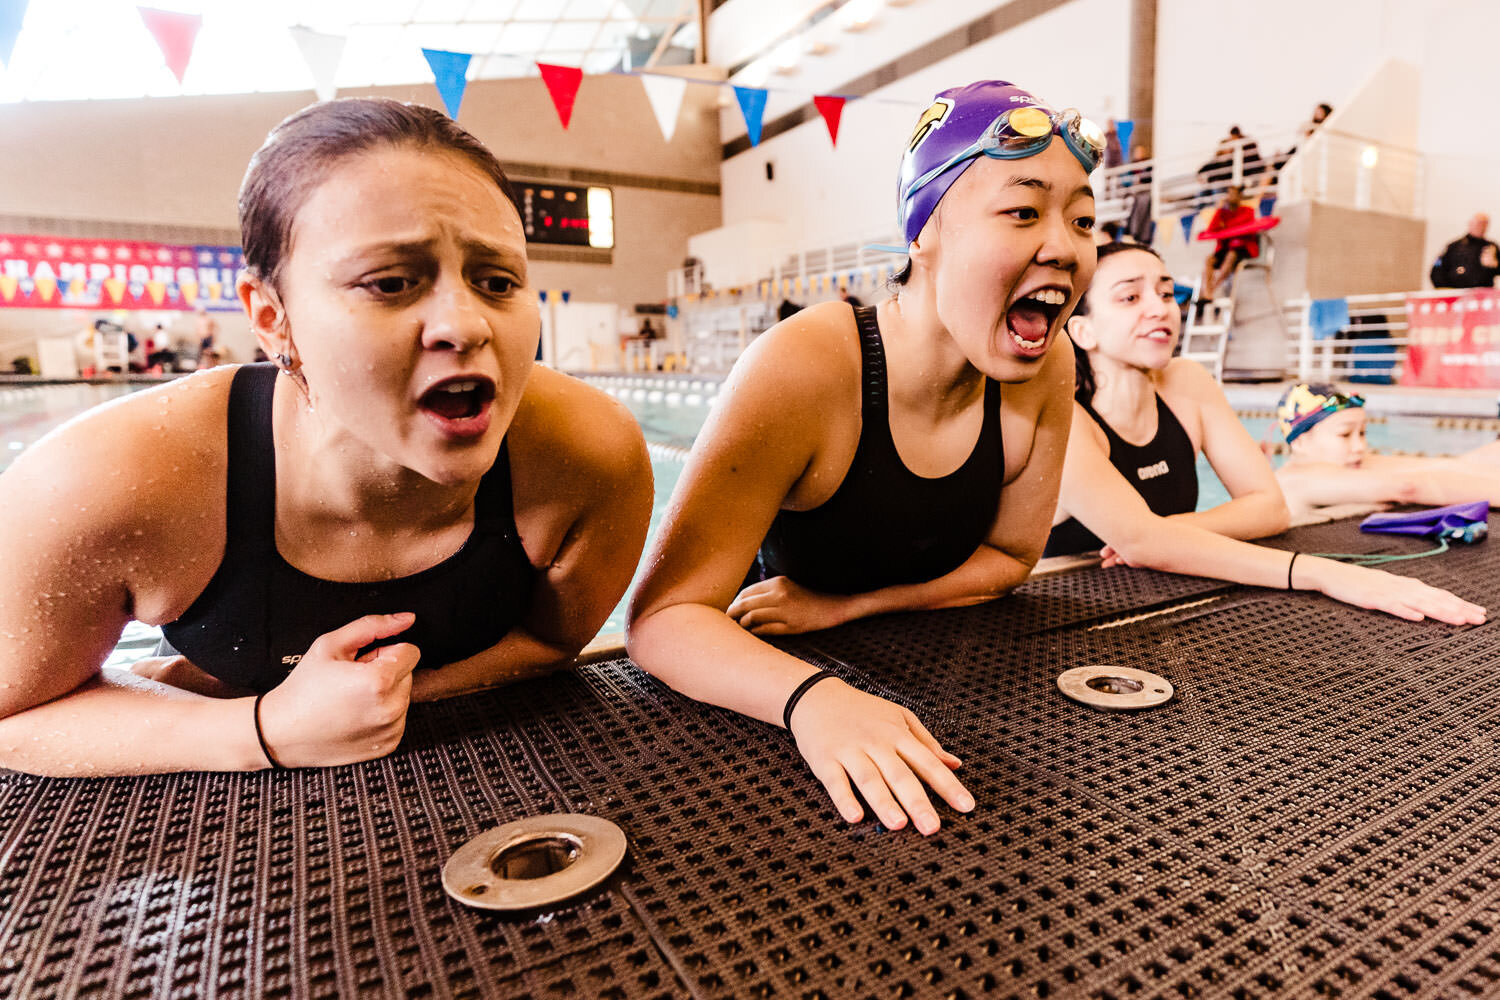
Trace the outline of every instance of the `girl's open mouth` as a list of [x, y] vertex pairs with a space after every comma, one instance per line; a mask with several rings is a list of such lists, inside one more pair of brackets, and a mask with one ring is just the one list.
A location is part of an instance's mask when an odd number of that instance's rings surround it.
[[447, 436], [463, 438], [480, 436], [488, 429], [490, 418], [490, 405], [495, 397], [495, 385], [490, 379], [481, 377], [455, 377], [436, 383], [422, 394], [418, 405], [439, 427]]
[[1066, 304], [1069, 294], [1058, 288], [1049, 287], [1037, 290], [1020, 299], [1010, 307], [1007, 313], [1007, 324], [1013, 343], [1020, 354], [1027, 357], [1037, 357], [1045, 353], [1053, 324]]

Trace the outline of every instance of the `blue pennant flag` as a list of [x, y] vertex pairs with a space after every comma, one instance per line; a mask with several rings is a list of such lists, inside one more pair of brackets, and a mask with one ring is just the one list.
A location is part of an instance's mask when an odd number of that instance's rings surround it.
[[1116, 134], [1122, 157], [1122, 162], [1128, 164], [1131, 160], [1131, 140], [1134, 128], [1134, 121], [1122, 119], [1115, 122]]
[[546, 304], [548, 299], [548, 292], [545, 290], [540, 290], [539, 293], [540, 304]]
[[9, 68], [15, 44], [20, 31], [29, 0], [0, 0], [0, 62]]
[[1194, 220], [1194, 215], [1191, 213], [1187, 213], [1181, 216], [1180, 221], [1183, 232], [1184, 242], [1190, 242], [1192, 234], [1192, 227]]
[[563, 304], [568, 304], [571, 297], [571, 290], [561, 290], [561, 300]]
[[471, 54], [423, 48], [422, 51], [434, 75], [437, 89], [451, 118], [456, 120], [466, 87], [466, 72], [472, 58]]
[[758, 145], [761, 137], [762, 121], [768, 93], [765, 89], [734, 86], [734, 90], [744, 118], [752, 147]]

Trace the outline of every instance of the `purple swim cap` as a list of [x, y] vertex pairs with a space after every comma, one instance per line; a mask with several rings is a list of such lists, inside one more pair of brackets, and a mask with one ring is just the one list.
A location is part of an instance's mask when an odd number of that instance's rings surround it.
[[898, 213], [906, 245], [910, 245], [953, 183], [978, 157], [974, 156], [957, 163], [917, 190], [908, 206], [907, 195], [914, 182], [976, 142], [999, 116], [1012, 108], [1034, 106], [1053, 112], [1047, 103], [1009, 82], [996, 80], [978, 82], [941, 92], [921, 114], [911, 135], [901, 163], [898, 190]]

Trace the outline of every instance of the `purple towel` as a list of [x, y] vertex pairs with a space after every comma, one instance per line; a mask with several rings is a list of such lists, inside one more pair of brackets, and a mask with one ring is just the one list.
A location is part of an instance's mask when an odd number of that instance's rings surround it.
[[1477, 501], [1439, 508], [1406, 512], [1372, 514], [1360, 524], [1361, 531], [1427, 537], [1438, 537], [1446, 531], [1462, 530], [1465, 526], [1475, 524], [1486, 524], [1489, 512], [1489, 501]]

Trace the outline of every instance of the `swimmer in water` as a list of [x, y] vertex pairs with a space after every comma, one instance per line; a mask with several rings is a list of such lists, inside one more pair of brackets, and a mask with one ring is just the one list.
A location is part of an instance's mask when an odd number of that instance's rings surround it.
[[[1173, 293], [1173, 280], [1158, 256], [1145, 247], [1116, 244], [1101, 250], [1094, 281], [1066, 326], [1077, 350], [1077, 395], [1055, 523], [1048, 545], [1048, 556], [1100, 551], [1105, 565], [1125, 564], [1276, 588], [1316, 590], [1338, 600], [1414, 620], [1430, 617], [1456, 625], [1483, 622], [1484, 609], [1412, 578], [1250, 544], [1235, 538], [1256, 537], [1282, 530], [1289, 520], [1271, 467], [1208, 372], [1190, 359], [1172, 357], [1182, 318]], [[1197, 511], [1196, 457], [1202, 450], [1231, 493], [1231, 501], [1206, 511]]]
[[1288, 458], [1276, 472], [1294, 519], [1305, 520], [1316, 516], [1319, 508], [1347, 504], [1399, 503], [1441, 506], [1480, 500], [1500, 505], [1500, 442], [1492, 442], [1464, 454], [1448, 457], [1390, 456], [1369, 452], [1366, 437], [1367, 419], [1362, 396], [1345, 394], [1325, 383], [1298, 383], [1285, 390], [1277, 407], [1277, 427], [1288, 446]]
[[1087, 178], [1103, 153], [1103, 132], [1071, 110], [1059, 113], [1010, 83], [988, 81], [942, 92], [924, 112], [908, 141], [900, 172], [899, 205], [908, 259], [893, 297], [873, 308], [833, 301], [810, 308], [768, 330], [738, 361], [692, 451], [630, 610], [629, 651], [638, 664], [690, 697], [789, 727], [798, 748], [846, 821], [862, 819], [856, 788], [883, 824], [932, 833], [940, 823], [923, 782], [959, 811], [972, 809], [973, 798], [952, 773], [960, 764], [907, 709], [831, 677], [818, 678], [815, 668], [758, 638], [809, 631], [891, 611], [955, 607], [993, 600], [1023, 581], [1039, 557], [1055, 500], [1071, 407], [1072, 355], [1060, 325], [1093, 273], [1093, 197]]
[[[627, 587], [644, 541], [652, 498], [650, 464], [636, 421], [607, 395], [533, 363], [540, 325], [516, 196], [493, 154], [439, 111], [382, 99], [346, 99], [315, 105], [281, 122], [252, 160], [239, 195], [246, 268], [237, 292], [271, 365], [220, 368], [89, 411], [33, 446], [0, 479], [0, 765], [37, 774], [88, 775], [332, 765], [380, 757], [399, 743], [410, 704], [544, 673], [565, 664], [594, 634]], [[177, 655], [143, 661], [133, 674], [100, 669], [130, 619], [161, 625]]]

